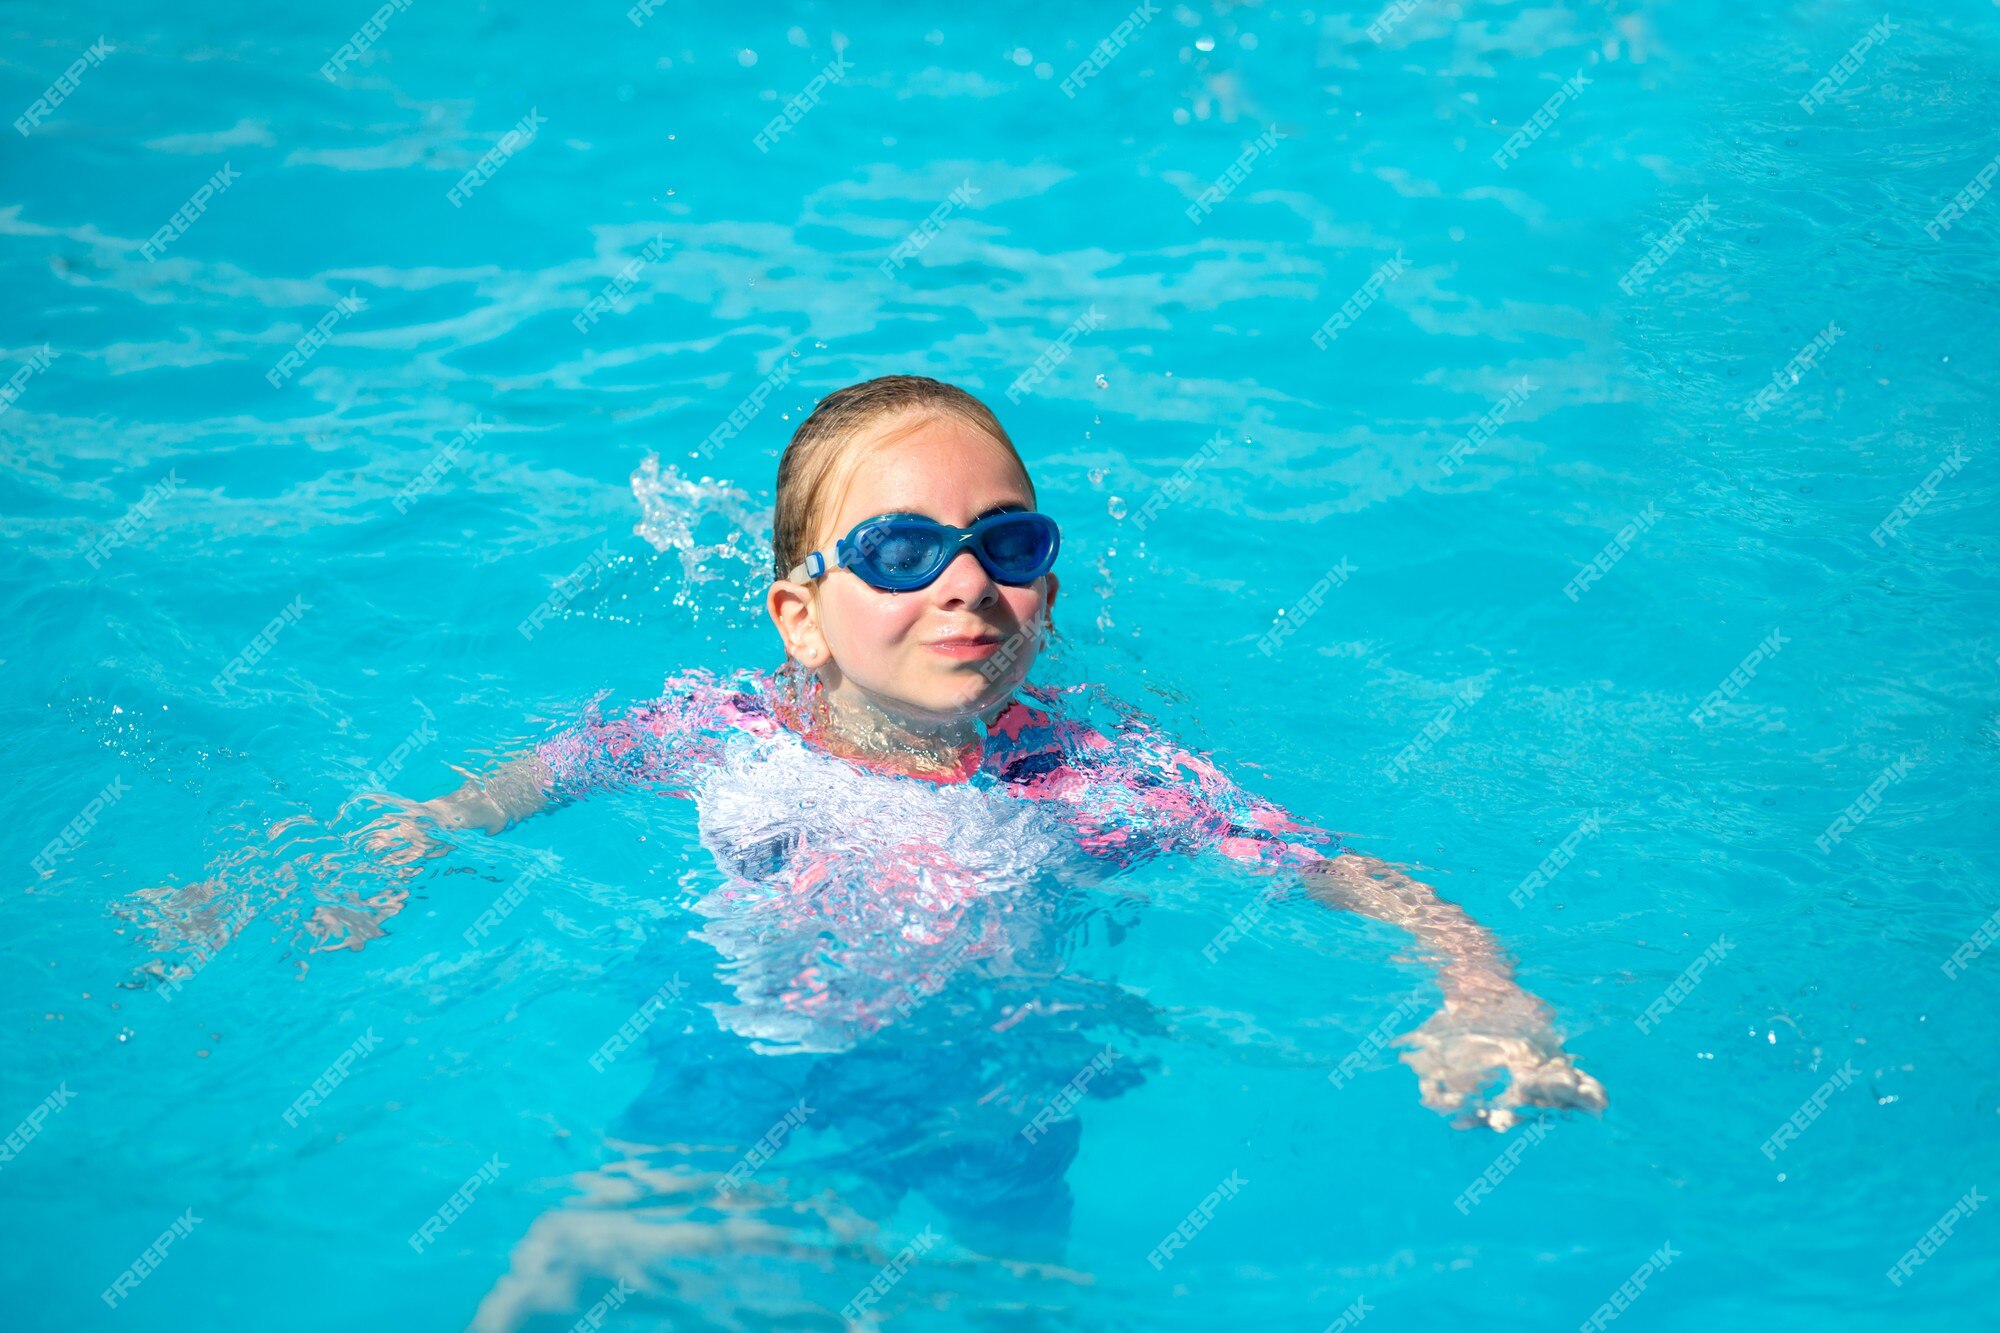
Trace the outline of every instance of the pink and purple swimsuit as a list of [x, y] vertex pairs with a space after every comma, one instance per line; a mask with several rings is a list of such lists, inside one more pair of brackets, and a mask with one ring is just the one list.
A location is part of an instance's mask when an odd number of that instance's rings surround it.
[[1011, 700], [961, 771], [938, 780], [887, 772], [829, 755], [778, 722], [772, 676], [746, 672], [723, 682], [696, 671], [669, 680], [662, 697], [607, 720], [595, 716], [539, 745], [550, 799], [564, 802], [610, 786], [643, 785], [696, 800], [701, 837], [725, 878], [695, 906], [707, 921], [700, 934], [729, 960], [723, 972], [739, 1003], [713, 1006], [720, 1021], [766, 1050], [835, 1050], [898, 1018], [950, 976], [969, 967], [1006, 970], [1025, 936], [1015, 905], [1029, 884], [1048, 874], [1085, 885], [1164, 852], [1198, 853], [1212, 848], [1236, 860], [1273, 868], [1300, 867], [1337, 852], [1338, 839], [1241, 790], [1208, 761], [1133, 718], [1122, 719], [1109, 735], [1061, 713], [1059, 693], [1025, 688], [1038, 705]]

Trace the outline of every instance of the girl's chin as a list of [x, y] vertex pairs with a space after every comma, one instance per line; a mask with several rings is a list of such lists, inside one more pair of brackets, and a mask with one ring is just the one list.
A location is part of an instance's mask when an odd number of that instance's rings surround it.
[[958, 722], [976, 717], [1011, 692], [1011, 683], [1005, 678], [989, 680], [975, 672], [967, 672], [965, 676], [928, 684], [928, 688], [916, 688], [901, 702], [903, 711], [912, 716], [936, 722]]

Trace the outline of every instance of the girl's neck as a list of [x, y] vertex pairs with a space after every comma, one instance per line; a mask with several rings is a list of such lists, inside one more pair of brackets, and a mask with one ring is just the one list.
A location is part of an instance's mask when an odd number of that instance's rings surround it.
[[979, 715], [943, 721], [910, 718], [885, 709], [868, 700], [815, 688], [803, 703], [803, 732], [831, 754], [875, 766], [889, 766], [914, 776], [930, 777], [960, 775], [984, 748]]

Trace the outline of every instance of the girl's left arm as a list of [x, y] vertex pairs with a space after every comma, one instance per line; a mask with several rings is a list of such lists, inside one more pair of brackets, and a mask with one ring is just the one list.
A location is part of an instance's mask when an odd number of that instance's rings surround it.
[[1345, 849], [1304, 868], [1306, 892], [1329, 907], [1352, 911], [1403, 928], [1437, 961], [1444, 1008], [1403, 1040], [1412, 1048], [1401, 1057], [1419, 1076], [1424, 1104], [1440, 1112], [1457, 1114], [1461, 1124], [1483, 1123], [1497, 1130], [1513, 1125], [1522, 1106], [1603, 1111], [1607, 1098], [1600, 1082], [1577, 1067], [1555, 1029], [1550, 1006], [1517, 984], [1511, 963], [1493, 937], [1468, 912], [1392, 864]]
[[1401, 1057], [1419, 1076], [1424, 1104], [1465, 1124], [1482, 1123], [1499, 1130], [1513, 1125], [1523, 1107], [1572, 1108], [1598, 1112], [1607, 1104], [1604, 1090], [1564, 1049], [1549, 1005], [1517, 984], [1511, 962], [1491, 934], [1465, 910], [1393, 864], [1342, 847], [1338, 837], [1298, 820], [1276, 805], [1244, 792], [1205, 758], [1146, 738], [1175, 780], [1140, 791], [1142, 800], [1165, 807], [1209, 835], [1201, 840], [1236, 860], [1297, 868], [1311, 897], [1327, 906], [1383, 921], [1407, 931], [1435, 964], [1444, 1007], [1403, 1041], [1412, 1048]]

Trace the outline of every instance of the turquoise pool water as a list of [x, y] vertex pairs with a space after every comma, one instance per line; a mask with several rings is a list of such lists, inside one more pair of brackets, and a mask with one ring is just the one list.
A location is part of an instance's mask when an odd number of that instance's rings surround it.
[[[907, 1268], [875, 1308], [895, 1328], [1781, 1328], [1986, 1327], [2000, 1220], [1977, 1202], [2000, 1181], [2000, 957], [1990, 956], [2000, 756], [1994, 365], [2000, 202], [1989, 198], [2000, 9], [1716, 4], [1324, 8], [1048, 6], [920, 18], [892, 7], [437, 6], [7, 6], [0, 161], [0, 738], [6, 750], [0, 1296], [8, 1328], [831, 1328], [871, 1280]], [[795, 1078], [708, 1017], [719, 964], [694, 907], [719, 881], [685, 803], [627, 791], [404, 871], [357, 845], [348, 797], [371, 786], [430, 796], [605, 701], [649, 698], [669, 671], [771, 666], [775, 640], [756, 602], [776, 452], [817, 396], [891, 370], [961, 382], [999, 408], [1066, 531], [1053, 679], [1129, 702], [1269, 798], [1423, 874], [1495, 930], [1610, 1098], [1608, 1114], [1493, 1132], [1452, 1129], [1374, 1035], [1429, 984], [1396, 930], [1294, 901], [1268, 906], [1226, 951], [1207, 948], [1271, 883], [1222, 858], [1156, 860], [1085, 895], [1036, 903], [1054, 959], [966, 981], [957, 1006], [846, 1059], [839, 1124], [903, 1167], [1000, 1084], [1040, 1101], [1102, 1041], [1122, 1054], [1073, 1120], [1066, 1224], [979, 1237], [844, 1167], [810, 1120], [769, 1156], [750, 1202], [723, 1202], [667, 1167], [674, 1143], [742, 1155], [771, 1120], [708, 1116], [713, 1079]], [[1165, 1265], [1147, 1256], [1210, 1195], [1212, 1219]], [[622, 1024], [669, 1012], [627, 1056], [591, 1064]], [[1069, 1019], [995, 1032], [1024, 1008]]]

